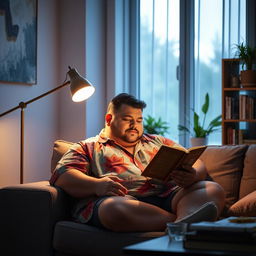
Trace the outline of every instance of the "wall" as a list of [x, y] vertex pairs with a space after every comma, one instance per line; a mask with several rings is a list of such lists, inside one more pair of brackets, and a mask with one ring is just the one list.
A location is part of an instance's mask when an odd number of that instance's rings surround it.
[[[37, 84], [32, 86], [26, 85], [8, 84], [0, 83], [0, 114], [11, 108], [15, 107], [20, 101], [27, 101], [53, 88], [60, 82], [57, 78], [58, 70], [58, 18], [57, 1], [49, 0], [38, 0], [38, 28], [37, 61]], [[58, 130], [57, 113], [57, 102], [58, 93], [29, 104], [25, 110], [25, 126], [24, 181], [27, 182], [49, 178], [49, 169], [52, 144], [57, 135]], [[19, 169], [20, 135], [20, 111], [18, 110], [0, 118], [0, 186], [19, 183]], [[1, 20], [4, 17], [0, 16]]]
[[59, 138], [75, 142], [97, 134], [104, 125], [104, 117], [106, 101], [105, 97], [105, 21], [104, 14], [105, 0], [76, 0], [75, 5], [73, 0], [62, 0], [60, 7], [60, 17], [61, 22], [60, 31], [60, 69], [62, 74], [66, 73], [68, 65], [77, 69], [80, 74], [88, 79], [96, 88], [94, 95], [85, 102], [77, 103], [71, 102], [67, 87], [62, 91], [60, 101], [60, 117]]
[[[73, 141], [77, 141], [98, 133], [104, 124], [104, 115], [106, 107], [105, 64], [105, 0], [76, 0], [74, 5], [74, 0], [38, 0], [38, 32], [37, 55], [37, 84], [32, 86], [0, 83], [0, 114], [16, 106], [22, 101], [27, 101], [63, 83], [69, 66], [76, 68], [81, 75], [89, 79], [96, 86], [96, 92], [87, 102], [77, 103], [72, 102], [68, 86], [27, 106], [25, 114], [24, 182], [31, 182], [49, 179], [50, 175], [50, 162], [53, 144], [56, 139], [61, 139]], [[0, 119], [0, 187], [19, 183], [20, 135], [20, 111], [16, 110]]]

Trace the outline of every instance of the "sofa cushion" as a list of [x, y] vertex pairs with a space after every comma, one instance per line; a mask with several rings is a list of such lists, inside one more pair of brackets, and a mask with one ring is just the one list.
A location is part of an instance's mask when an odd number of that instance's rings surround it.
[[244, 197], [231, 206], [229, 210], [228, 209], [228, 214], [231, 216], [256, 216], [256, 191], [254, 191]]
[[239, 198], [241, 198], [256, 190], [256, 145], [250, 145], [246, 153], [244, 161], [244, 169], [242, 179], [241, 178], [240, 193]]
[[59, 221], [55, 226], [53, 241], [53, 246], [56, 251], [65, 252], [66, 254], [79, 255], [88, 255], [86, 256], [95, 255], [116, 255], [114, 256], [122, 255], [122, 248], [128, 245], [140, 242], [161, 236], [165, 235], [165, 232], [125, 232], [123, 233], [104, 230], [99, 228], [84, 224], [77, 223], [69, 221]]
[[226, 203], [225, 208], [227, 209], [234, 203], [238, 200], [239, 194], [239, 190], [242, 173], [243, 167], [243, 162], [245, 153], [248, 147], [247, 145], [228, 145], [226, 146], [209, 146], [204, 152], [200, 158], [205, 163], [208, 173], [213, 180], [218, 183], [222, 186], [226, 194]]
[[74, 143], [72, 142], [67, 141], [63, 140], [56, 140], [54, 143], [53, 152], [51, 162], [51, 172], [53, 173], [54, 170], [58, 162], [61, 158], [68, 150]]

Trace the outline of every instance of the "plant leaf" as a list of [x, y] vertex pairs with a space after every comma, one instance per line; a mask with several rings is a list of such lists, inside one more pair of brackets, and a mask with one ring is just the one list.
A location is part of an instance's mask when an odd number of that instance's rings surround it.
[[202, 107], [202, 112], [206, 115], [208, 111], [209, 107], [209, 95], [207, 92], [205, 96], [205, 101]]

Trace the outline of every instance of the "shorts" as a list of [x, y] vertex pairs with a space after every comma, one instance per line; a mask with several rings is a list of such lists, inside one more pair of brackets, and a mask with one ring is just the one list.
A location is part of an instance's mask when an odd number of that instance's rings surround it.
[[[171, 202], [176, 193], [181, 189], [180, 187], [176, 187], [167, 197], [151, 196], [145, 197], [130, 197], [135, 199], [136, 200], [154, 205], [169, 212], [173, 213], [172, 209], [171, 208]], [[100, 205], [103, 201], [112, 196], [102, 196], [96, 200], [93, 208], [93, 212], [91, 217], [89, 221], [86, 223], [89, 225], [95, 226], [96, 227], [105, 229], [100, 220], [98, 214], [98, 210]]]

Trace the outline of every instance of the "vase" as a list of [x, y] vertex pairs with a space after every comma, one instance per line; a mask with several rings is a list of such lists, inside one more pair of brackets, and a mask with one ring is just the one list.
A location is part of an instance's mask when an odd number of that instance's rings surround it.
[[242, 87], [255, 87], [256, 85], [256, 71], [254, 70], [244, 70], [240, 72], [241, 79], [241, 83]]
[[191, 147], [198, 146], [207, 145], [208, 139], [207, 137], [191, 137], [190, 139]]

